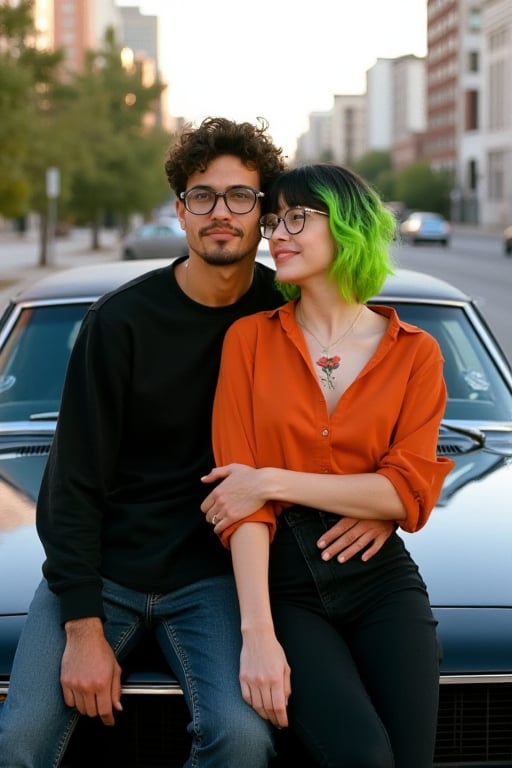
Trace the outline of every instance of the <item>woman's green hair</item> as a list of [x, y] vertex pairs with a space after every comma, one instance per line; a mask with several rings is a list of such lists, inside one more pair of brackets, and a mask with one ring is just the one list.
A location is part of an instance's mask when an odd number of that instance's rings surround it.
[[[391, 212], [385, 208], [377, 193], [357, 174], [342, 166], [327, 164], [315, 164], [297, 168], [284, 173], [272, 186], [265, 200], [265, 210], [274, 212], [282, 205], [291, 207], [303, 205], [328, 212], [330, 229], [336, 245], [336, 250], [329, 275], [337, 284], [341, 294], [346, 301], [363, 303], [380, 291], [387, 276], [393, 274], [389, 249], [395, 233], [396, 222]], [[300, 287], [294, 284], [277, 281], [278, 288], [287, 300], [294, 299], [300, 295]]]

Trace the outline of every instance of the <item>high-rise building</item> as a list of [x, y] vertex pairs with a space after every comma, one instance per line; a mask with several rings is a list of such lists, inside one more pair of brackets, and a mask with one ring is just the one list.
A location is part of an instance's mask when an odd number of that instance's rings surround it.
[[459, 39], [460, 21], [459, 12], [460, 0], [428, 0], [427, 9], [427, 44], [428, 48], [426, 80], [427, 86], [426, 100], [427, 104], [427, 133], [424, 145], [425, 155], [434, 170], [447, 170], [454, 178], [457, 156], [457, 148], [456, 144], [459, 77]]
[[[46, 5], [49, 15], [49, 26], [52, 31], [51, 36], [51, 48], [63, 48], [66, 54], [66, 66], [71, 71], [79, 71], [83, 68], [85, 52], [90, 49], [98, 49], [102, 47], [106, 30], [111, 27], [115, 30], [116, 36], [120, 38], [122, 28], [121, 17], [118, 7], [113, 0], [47, 0]], [[36, 0], [40, 7], [44, 0]]]

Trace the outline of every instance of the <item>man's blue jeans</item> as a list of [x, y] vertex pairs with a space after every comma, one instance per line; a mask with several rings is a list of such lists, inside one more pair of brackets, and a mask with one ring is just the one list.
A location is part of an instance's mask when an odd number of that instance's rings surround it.
[[[243, 701], [238, 677], [241, 645], [239, 608], [232, 576], [204, 580], [166, 595], [139, 593], [108, 581], [104, 581], [104, 600], [107, 617], [105, 632], [120, 662], [137, 643], [138, 637], [149, 626], [153, 627], [160, 646], [172, 670], [182, 686], [191, 715], [189, 729], [192, 739], [191, 753], [186, 768], [266, 768], [274, 752], [271, 726]], [[79, 716], [64, 703], [60, 683], [60, 666], [66, 638], [60, 621], [58, 600], [43, 580], [36, 591], [18, 647], [13, 667], [9, 694], [0, 714], [0, 768], [56, 768], [60, 763]]]

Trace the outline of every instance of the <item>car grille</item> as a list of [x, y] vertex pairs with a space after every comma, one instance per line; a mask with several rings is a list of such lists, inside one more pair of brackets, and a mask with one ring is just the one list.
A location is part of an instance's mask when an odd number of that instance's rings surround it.
[[435, 766], [508, 766], [512, 766], [512, 684], [492, 684], [465, 684], [441, 685], [435, 760]]
[[[185, 762], [189, 748], [189, 738], [186, 731], [187, 713], [183, 697], [175, 695], [150, 696], [126, 695], [123, 700], [124, 712], [116, 716], [117, 724], [115, 728], [105, 728], [96, 722], [83, 719], [80, 723], [64, 762], [64, 768], [108, 768], [164, 768], [177, 768]], [[512, 684], [451, 684], [440, 686], [440, 704], [434, 768], [445, 766], [461, 768], [488, 766], [512, 768]], [[275, 764], [287, 768], [295, 768], [298, 764], [306, 766], [303, 754], [298, 757], [291, 750]]]

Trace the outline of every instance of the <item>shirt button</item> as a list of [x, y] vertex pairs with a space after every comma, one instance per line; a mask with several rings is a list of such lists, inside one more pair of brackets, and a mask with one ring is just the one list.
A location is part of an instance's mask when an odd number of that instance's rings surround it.
[[327, 437], [329, 435], [329, 431], [328, 429], [324, 429], [323, 431], [322, 429], [322, 436]]

